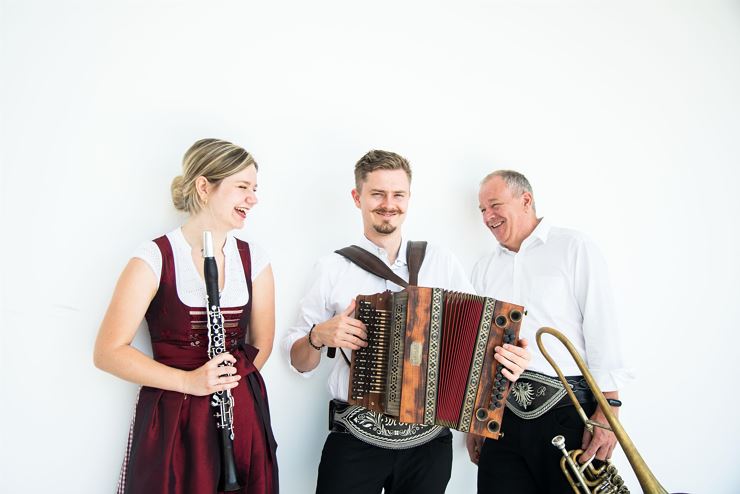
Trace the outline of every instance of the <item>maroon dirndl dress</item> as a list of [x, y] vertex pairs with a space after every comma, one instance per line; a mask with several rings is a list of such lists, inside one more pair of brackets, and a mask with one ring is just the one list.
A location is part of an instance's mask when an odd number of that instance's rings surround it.
[[[221, 467], [220, 450], [213, 408], [210, 404], [210, 396], [199, 397], [143, 386], [139, 393], [118, 488], [119, 494], [214, 494], [218, 492]], [[251, 261], [248, 243], [236, 239], [249, 290], [249, 302], [243, 307], [222, 308], [229, 352], [236, 358], [235, 368], [242, 377], [238, 386], [231, 390], [234, 397], [234, 454], [241, 494], [272, 494], [278, 492], [276, 445], [271, 429], [265, 384], [252, 362], [258, 350], [245, 343], [251, 305]], [[167, 236], [154, 240], [162, 253], [162, 268], [159, 288], [146, 313], [152, 345], [154, 359], [166, 365], [192, 371], [207, 362], [208, 345], [205, 307], [188, 307], [177, 296], [173, 250]]]

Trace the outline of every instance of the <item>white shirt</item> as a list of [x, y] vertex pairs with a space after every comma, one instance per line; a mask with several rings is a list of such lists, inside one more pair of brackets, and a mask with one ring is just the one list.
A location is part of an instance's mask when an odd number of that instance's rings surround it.
[[[624, 364], [612, 292], [605, 260], [594, 243], [577, 231], [553, 227], [543, 218], [532, 233], [523, 242], [518, 252], [513, 252], [500, 245], [489, 255], [480, 259], [473, 269], [472, 282], [478, 294], [525, 306], [528, 315], [523, 320], [520, 336], [529, 339], [532, 359], [529, 369], [552, 376], [556, 373], [538, 349], [535, 338], [536, 331], [543, 326], [552, 327], [562, 332], [572, 343], [589, 368], [602, 391], [615, 391], [634, 378], [632, 372]], [[543, 341], [550, 355], [566, 375], [581, 375], [580, 371], [565, 347], [553, 337], [545, 335]]]
[[[339, 254], [333, 253], [319, 260], [314, 271], [313, 282], [308, 292], [300, 303], [300, 309], [297, 321], [288, 331], [282, 341], [283, 349], [286, 353], [292, 369], [298, 372], [292, 365], [290, 351], [294, 343], [299, 339], [307, 335], [312, 326], [330, 319], [347, 308], [356, 295], [370, 295], [389, 290], [396, 292], [403, 288], [394, 283], [378, 277], [362, 269]], [[459, 261], [448, 251], [438, 246], [429, 244], [418, 277], [419, 286], [441, 288], [469, 293], [473, 293], [473, 289]], [[347, 401], [349, 377], [349, 367], [338, 351], [334, 359], [328, 359], [333, 366], [328, 381], [328, 389], [332, 398]], [[389, 266], [393, 272], [405, 280], [409, 277], [406, 255], [407, 240], [402, 240], [397, 258], [393, 265], [389, 264], [387, 253], [364, 237], [356, 244], [379, 258]], [[315, 370], [301, 373], [305, 377], [310, 377]], [[345, 350], [345, 354], [350, 357], [351, 351]]]
[[[165, 234], [172, 246], [175, 268], [176, 288], [178, 297], [182, 303], [190, 307], [198, 307], [203, 306], [206, 293], [205, 284], [193, 261], [191, 253], [192, 249], [182, 233], [181, 227]], [[222, 307], [238, 307], [246, 304], [249, 299], [245, 275], [235, 237], [228, 233], [223, 250], [225, 261], [224, 267], [225, 273], [224, 286], [220, 296], [220, 303]], [[132, 257], [144, 260], [154, 273], [158, 283], [161, 277], [162, 261], [161, 251], [154, 241], [149, 241], [139, 246]], [[250, 242], [251, 275], [253, 281], [269, 263], [269, 258], [264, 250]]]

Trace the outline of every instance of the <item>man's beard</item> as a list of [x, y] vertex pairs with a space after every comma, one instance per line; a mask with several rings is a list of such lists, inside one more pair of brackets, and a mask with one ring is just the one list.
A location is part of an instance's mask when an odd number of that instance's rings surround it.
[[384, 222], [379, 224], [374, 224], [373, 227], [376, 232], [382, 234], [390, 234], [394, 232], [397, 228], [397, 227], [393, 225], [388, 222]]
[[[392, 225], [389, 221], [385, 220], [378, 224], [373, 224], [373, 228], [377, 233], [386, 235], [391, 234], [397, 230], [397, 226]], [[397, 213], [400, 217], [402, 211], [398, 209], [392, 210], [382, 208], [378, 208], [372, 211], [377, 214]]]

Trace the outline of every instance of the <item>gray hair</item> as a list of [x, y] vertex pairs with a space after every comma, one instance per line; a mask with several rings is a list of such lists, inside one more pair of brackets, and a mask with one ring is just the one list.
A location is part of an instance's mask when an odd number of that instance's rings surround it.
[[496, 177], [500, 177], [506, 184], [509, 189], [515, 197], [520, 197], [525, 192], [529, 192], [532, 196], [532, 210], [536, 211], [535, 206], [533, 190], [531, 185], [527, 178], [522, 174], [516, 171], [510, 170], [498, 170], [488, 174], [481, 182], [480, 185], [482, 186], [490, 180]]

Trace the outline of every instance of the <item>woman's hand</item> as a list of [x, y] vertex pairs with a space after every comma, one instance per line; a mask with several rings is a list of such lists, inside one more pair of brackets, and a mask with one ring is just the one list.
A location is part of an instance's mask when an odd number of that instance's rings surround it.
[[[221, 391], [235, 388], [242, 377], [236, 373], [236, 368], [232, 366], [236, 361], [234, 357], [229, 353], [223, 353], [210, 360], [202, 366], [194, 370], [186, 372], [182, 388], [183, 393], [195, 396], [206, 396]], [[227, 365], [223, 366], [218, 366], [224, 361]]]

